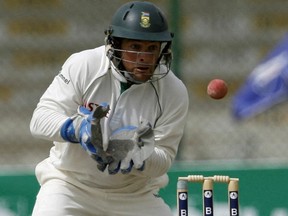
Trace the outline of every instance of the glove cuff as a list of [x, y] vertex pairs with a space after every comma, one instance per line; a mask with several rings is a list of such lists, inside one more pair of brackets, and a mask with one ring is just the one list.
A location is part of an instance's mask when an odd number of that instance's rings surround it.
[[[81, 123], [82, 117], [78, 118], [77, 117], [73, 119], [72, 118], [68, 118], [64, 123], [61, 128], [60, 133], [61, 137], [66, 141], [68, 141], [72, 143], [79, 143], [79, 128]], [[79, 121], [80, 119], [80, 123]]]

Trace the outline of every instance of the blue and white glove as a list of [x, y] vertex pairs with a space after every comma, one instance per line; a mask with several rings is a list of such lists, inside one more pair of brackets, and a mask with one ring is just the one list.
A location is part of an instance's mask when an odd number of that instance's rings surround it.
[[[93, 159], [98, 162], [98, 169], [102, 171], [104, 170], [109, 162], [111, 162], [111, 157], [107, 157], [105, 152], [103, 151], [102, 140], [102, 136], [100, 122], [101, 118], [105, 117], [109, 110], [109, 106], [107, 105], [105, 106], [98, 106], [94, 112], [89, 111], [89, 110], [82, 106], [78, 107], [78, 113], [74, 116], [65, 121], [61, 129], [61, 135], [64, 140], [74, 143], [79, 143], [82, 147], [88, 154]], [[100, 130], [100, 134], [95, 140], [95, 131], [92, 136], [91, 129], [92, 127], [97, 128], [96, 135]], [[91, 139], [94, 134], [94, 140]]]
[[133, 167], [141, 171], [144, 171], [145, 160], [151, 155], [154, 150], [154, 144], [155, 146], [154, 138], [154, 134], [151, 125], [146, 121], [141, 123], [139, 127], [132, 126], [128, 126], [120, 128], [114, 131], [111, 136], [109, 140], [109, 144], [106, 153], [111, 156], [112, 156], [113, 160], [108, 166], [108, 172], [111, 174], [115, 174], [119, 172], [120, 169], [123, 174], [129, 173]]

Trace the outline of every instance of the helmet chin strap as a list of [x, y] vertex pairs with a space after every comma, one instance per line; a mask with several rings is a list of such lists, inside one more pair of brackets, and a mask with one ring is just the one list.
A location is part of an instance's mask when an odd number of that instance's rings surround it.
[[145, 82], [135, 80], [131, 75], [132, 74], [124, 70], [123, 71], [122, 70], [123, 74], [127, 81], [129, 81], [135, 84], [139, 84], [147, 82], [148, 81], [143, 81]]

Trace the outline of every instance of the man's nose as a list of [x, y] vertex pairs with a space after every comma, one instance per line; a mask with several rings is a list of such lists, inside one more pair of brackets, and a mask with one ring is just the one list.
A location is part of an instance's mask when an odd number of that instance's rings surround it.
[[139, 52], [137, 56], [138, 61], [143, 62], [151, 61], [153, 58], [153, 54], [148, 52]]

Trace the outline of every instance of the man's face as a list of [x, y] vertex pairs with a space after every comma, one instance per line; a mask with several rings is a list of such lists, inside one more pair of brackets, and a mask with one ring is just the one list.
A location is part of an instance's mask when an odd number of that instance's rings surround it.
[[135, 80], [143, 82], [149, 80], [155, 70], [156, 64], [160, 54], [161, 44], [160, 42], [146, 41], [123, 39], [121, 43], [121, 47], [122, 51], [121, 56], [123, 65], [126, 71], [131, 73], [130, 74]]

